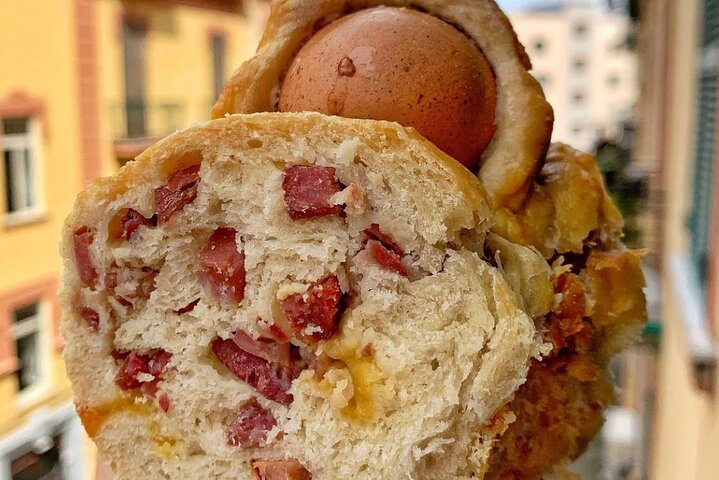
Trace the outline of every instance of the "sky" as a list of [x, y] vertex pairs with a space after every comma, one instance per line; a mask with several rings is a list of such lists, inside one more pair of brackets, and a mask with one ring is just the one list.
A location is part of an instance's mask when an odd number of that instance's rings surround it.
[[[557, 3], [556, 0], [497, 0], [497, 2], [505, 11], [510, 12], [520, 10], [526, 6], [539, 4], [546, 3]], [[599, 5], [606, 5], [606, 0], [590, 0], [591, 3]]]
[[502, 8], [506, 11], [515, 11], [520, 9], [530, 2], [527, 0], [498, 0], [497, 2], [501, 8]]

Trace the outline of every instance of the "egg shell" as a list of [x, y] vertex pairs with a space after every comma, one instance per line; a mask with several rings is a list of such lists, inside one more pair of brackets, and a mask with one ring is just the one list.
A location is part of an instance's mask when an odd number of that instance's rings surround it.
[[438, 18], [411, 9], [387, 7], [378, 7], [360, 11], [343, 17], [322, 28], [302, 47], [292, 62], [282, 84], [279, 102], [279, 111], [313, 111], [345, 117], [396, 121], [405, 126], [413, 127], [439, 147], [469, 168], [476, 166], [495, 132], [496, 83], [491, 66], [476, 45], [460, 31]]

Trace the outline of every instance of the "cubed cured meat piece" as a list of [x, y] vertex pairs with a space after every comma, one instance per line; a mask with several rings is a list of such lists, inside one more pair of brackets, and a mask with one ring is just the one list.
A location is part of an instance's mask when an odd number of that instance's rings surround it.
[[227, 433], [227, 443], [231, 446], [238, 446], [247, 447], [258, 446], [266, 440], [267, 434], [277, 423], [275, 418], [272, 412], [262, 407], [254, 398], [241, 406], [236, 417], [230, 426]]
[[86, 286], [95, 287], [98, 277], [97, 271], [94, 264], [90, 250], [90, 246], [94, 240], [94, 231], [90, 230], [86, 225], [75, 230], [73, 237], [73, 246], [74, 254], [78, 275], [80, 279]]
[[273, 339], [261, 338], [256, 339], [241, 331], [237, 331], [232, 340], [242, 349], [269, 362], [288, 367], [290, 366], [291, 359], [290, 354], [290, 344], [287, 342], [280, 342]]
[[115, 381], [124, 390], [132, 390], [140, 388], [142, 384], [145, 380], [141, 379], [143, 375], [150, 375], [150, 369], [147, 363], [147, 357], [133, 353], [130, 353], [123, 361], [119, 369]]
[[171, 175], [166, 186], [155, 188], [155, 197], [156, 211], [158, 224], [166, 224], [175, 213], [182, 210], [188, 204], [194, 201], [197, 196], [198, 189], [200, 164], [189, 166], [178, 171]]
[[269, 399], [280, 403], [287, 404], [292, 403], [293, 397], [288, 391], [295, 376], [293, 370], [277, 364], [271, 363], [242, 349], [231, 339], [217, 339], [212, 342], [211, 348], [215, 355], [227, 369], [240, 379], [253, 387], [261, 394]]
[[252, 465], [253, 470], [258, 480], [311, 480], [313, 476], [296, 460], [275, 460], [271, 461], [253, 460]]
[[92, 332], [98, 332], [99, 328], [100, 317], [98, 312], [91, 308], [86, 306], [82, 306], [79, 310], [80, 315], [86, 323], [88, 328]]
[[314, 342], [331, 338], [337, 331], [340, 312], [340, 305], [342, 298], [342, 293], [338, 278], [333, 275], [309, 286], [305, 293], [292, 294], [281, 301], [281, 307], [283, 312], [292, 326], [296, 335], [305, 341]]
[[121, 210], [111, 222], [108, 227], [110, 237], [116, 240], [123, 239], [130, 241], [141, 226], [149, 227], [153, 227], [157, 226], [157, 215], [153, 215], [148, 218], [144, 216], [135, 209], [129, 208], [130, 209]]
[[394, 241], [393, 237], [381, 231], [378, 224], [374, 223], [368, 228], [364, 232], [368, 239], [373, 239], [378, 241], [388, 249], [396, 254], [401, 257], [405, 255], [405, 253], [399, 245]]
[[119, 352], [112, 355], [117, 359], [122, 359], [115, 380], [118, 386], [124, 390], [135, 390], [139, 389], [142, 393], [151, 397], [155, 397], [157, 392], [158, 382], [162, 380], [163, 374], [173, 355], [163, 350], [158, 350], [150, 355], [143, 355], [132, 352], [126, 354]]
[[404, 276], [408, 276], [408, 272], [399, 255], [385, 247], [383, 244], [375, 240], [369, 240], [365, 247], [365, 251], [369, 259], [384, 269], [398, 274]]
[[224, 301], [235, 302], [239, 303], [243, 300], [246, 283], [245, 258], [242, 246], [238, 246], [236, 242], [236, 230], [228, 228], [219, 228], [211, 235], [200, 254], [200, 269], [199, 278], [203, 287], [215, 297]]
[[331, 215], [339, 215], [341, 211], [340, 206], [331, 204], [331, 197], [342, 188], [336, 176], [335, 168], [329, 167], [302, 165], [296, 165], [286, 169], [283, 184], [285, 202], [288, 213], [293, 220], [298, 220]]

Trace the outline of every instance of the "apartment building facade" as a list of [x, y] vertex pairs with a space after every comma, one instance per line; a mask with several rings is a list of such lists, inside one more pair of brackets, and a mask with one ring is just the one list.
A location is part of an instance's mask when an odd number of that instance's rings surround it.
[[268, 10], [266, 2], [247, 0], [25, 0], [0, 2], [0, 193], [0, 479], [92, 479], [96, 470], [94, 452], [76, 416], [61, 356], [63, 344], [56, 293], [61, 269], [58, 248], [60, 229], [77, 193], [90, 179], [110, 173], [159, 138], [194, 121], [209, 119], [209, 109], [226, 77], [255, 50]]
[[616, 134], [631, 116], [637, 93], [637, 67], [635, 55], [627, 41], [632, 30], [632, 23], [628, 16], [616, 11], [605, 11], [589, 3], [579, 2], [559, 2], [525, 10], [511, 16], [512, 22], [533, 63], [533, 74], [542, 85], [546, 96], [555, 111], [553, 141], [568, 143], [586, 151], [593, 151], [598, 138]]
[[638, 50], [642, 63], [641, 92], [637, 110], [636, 160], [646, 165], [654, 165], [650, 198], [656, 221], [649, 224], [653, 261], [661, 273], [662, 295], [662, 330], [658, 361], [649, 476], [652, 480], [676, 479], [711, 480], [719, 478], [719, 457], [715, 454], [719, 440], [719, 391], [717, 387], [717, 341], [719, 334], [719, 142], [719, 0], [634, 0], [631, 7], [639, 14]]

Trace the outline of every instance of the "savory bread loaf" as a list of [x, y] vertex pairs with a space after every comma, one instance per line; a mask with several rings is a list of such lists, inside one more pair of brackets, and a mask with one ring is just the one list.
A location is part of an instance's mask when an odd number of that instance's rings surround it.
[[[517, 293], [510, 289], [497, 254], [488, 253], [489, 208], [478, 179], [417, 134], [394, 123], [333, 118], [315, 114], [262, 114], [232, 116], [192, 127], [162, 140], [110, 177], [93, 182], [79, 197], [64, 229], [62, 251], [65, 267], [61, 299], [64, 312], [65, 355], [80, 418], [118, 479], [441, 479], [482, 478], [495, 437], [513, 420], [506, 404], [526, 377], [531, 359], [541, 348], [533, 321], [520, 309], [525, 281], [508, 275]], [[531, 249], [507, 243], [502, 248], [513, 251], [544, 262]]]
[[[343, 104], [338, 115], [357, 116], [369, 111], [378, 119], [387, 111], [403, 125], [419, 125], [405, 121], [428, 104], [421, 99], [432, 98], [431, 111], [439, 120], [481, 100], [475, 97], [496, 92], [496, 114], [488, 117], [482, 108], [470, 108], [480, 122], [492, 122], [496, 130], [475, 171], [488, 195], [493, 223], [487, 246], [498, 254], [498, 265], [515, 291], [522, 307], [534, 320], [548, 347], [532, 364], [526, 381], [506, 406], [515, 419], [493, 445], [486, 480], [536, 480], [579, 456], [602, 426], [604, 409], [613, 401], [613, 388], [608, 372], [608, 361], [636, 338], [647, 320], [640, 252], [627, 250], [622, 243], [622, 218], [608, 194], [595, 158], [562, 144], [549, 146], [554, 118], [540, 86], [530, 73], [531, 62], [506, 17], [493, 0], [275, 0], [257, 54], [236, 70], [213, 109], [213, 116], [288, 109], [283, 94], [292, 93], [309, 109], [325, 111], [312, 87], [323, 81], [330, 83], [327, 105]], [[404, 17], [402, 31], [420, 31], [429, 38], [428, 22], [408, 19], [431, 16], [454, 28], [488, 60], [495, 78], [488, 83], [482, 76], [465, 90], [472, 98], [446, 94], [456, 90], [451, 73], [469, 65], [444, 69], [429, 81], [414, 69], [413, 59], [442, 58], [441, 65], [459, 61], [444, 48], [419, 40], [414, 52], [410, 41], [393, 43], [387, 38], [372, 40], [382, 31], [346, 28], [358, 18], [380, 17]], [[475, 129], [465, 127], [452, 133], [463, 143], [445, 151], [462, 152], [477, 140]], [[384, 64], [367, 53], [375, 44], [383, 47], [382, 57], [399, 60]], [[308, 81], [300, 92], [293, 77], [300, 68]], [[422, 90], [415, 103], [404, 101], [413, 86]], [[351, 98], [355, 109], [345, 112], [343, 98]], [[343, 36], [329, 43], [326, 38], [342, 28]], [[405, 71], [409, 87], [403, 89], [399, 72]], [[386, 19], [383, 27], [392, 31], [395, 24]], [[326, 79], [334, 71], [334, 84]]]

